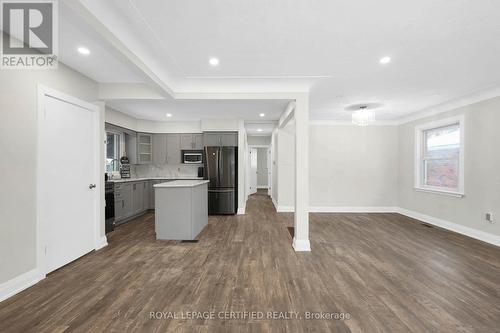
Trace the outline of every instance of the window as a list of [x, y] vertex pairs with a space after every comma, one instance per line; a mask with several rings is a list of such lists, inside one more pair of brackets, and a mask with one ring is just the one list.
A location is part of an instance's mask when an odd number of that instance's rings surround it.
[[415, 186], [417, 190], [429, 191], [459, 196], [463, 196], [464, 192], [463, 147], [464, 120], [463, 117], [456, 117], [435, 122], [423, 125], [416, 128], [416, 163]]
[[106, 135], [106, 172], [119, 171], [120, 144], [120, 135], [112, 132], [107, 132]]

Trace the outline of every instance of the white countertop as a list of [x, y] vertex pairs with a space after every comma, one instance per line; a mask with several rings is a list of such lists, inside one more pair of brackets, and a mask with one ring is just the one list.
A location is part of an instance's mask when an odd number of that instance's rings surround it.
[[182, 187], [192, 187], [202, 185], [210, 182], [208, 181], [210, 180], [197, 179], [199, 180], [192, 179], [194, 180], [175, 180], [167, 182], [154, 185], [155, 188], [163, 188]]
[[197, 177], [183, 176], [185, 177], [180, 176], [178, 177], [150, 177], [136, 178], [132, 178], [112, 179], [107, 181], [116, 183], [129, 182], [142, 181], [155, 180], [168, 180], [172, 181], [177, 180], [203, 180], [203, 177]]

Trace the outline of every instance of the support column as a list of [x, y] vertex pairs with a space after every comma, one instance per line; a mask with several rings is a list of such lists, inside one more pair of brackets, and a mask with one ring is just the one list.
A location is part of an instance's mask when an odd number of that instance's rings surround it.
[[295, 117], [295, 196], [294, 233], [293, 246], [296, 251], [311, 251], [309, 237], [309, 94], [302, 94], [296, 101], [296, 105], [294, 113]]

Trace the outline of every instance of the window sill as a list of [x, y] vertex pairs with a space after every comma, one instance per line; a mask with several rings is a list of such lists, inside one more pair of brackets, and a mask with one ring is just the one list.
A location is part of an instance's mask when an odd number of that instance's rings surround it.
[[419, 192], [432, 193], [442, 195], [455, 197], [459, 198], [463, 198], [465, 195], [465, 194], [460, 192], [450, 191], [435, 189], [427, 188], [415, 187], [414, 189]]

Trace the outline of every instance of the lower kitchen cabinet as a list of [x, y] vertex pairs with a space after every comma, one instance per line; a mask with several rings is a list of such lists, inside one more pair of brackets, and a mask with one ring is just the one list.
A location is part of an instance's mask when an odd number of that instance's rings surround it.
[[146, 210], [150, 209], [150, 205], [151, 187], [151, 181], [147, 181], [143, 182], [143, 209]]
[[133, 183], [132, 185], [133, 197], [132, 203], [133, 201], [133, 215], [140, 214], [144, 209], [143, 205], [144, 201], [143, 198], [144, 194], [143, 187], [143, 182], [139, 182], [137, 183]]
[[118, 224], [125, 221], [130, 218], [138, 215], [150, 209], [150, 181], [137, 181], [139, 182], [121, 183], [117, 183], [114, 188], [115, 204], [115, 223]]

